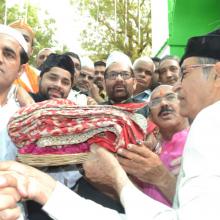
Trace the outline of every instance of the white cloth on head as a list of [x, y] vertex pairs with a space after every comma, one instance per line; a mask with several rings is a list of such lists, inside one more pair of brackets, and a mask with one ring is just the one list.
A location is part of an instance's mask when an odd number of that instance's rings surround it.
[[15, 29], [6, 25], [4, 25], [0, 24], [0, 34], [4, 34], [8, 35], [16, 40], [24, 50], [27, 54], [28, 52], [28, 48], [27, 43], [21, 33]]
[[111, 64], [116, 63], [122, 63], [130, 67], [131, 69], [132, 67], [132, 63], [129, 57], [125, 54], [119, 51], [113, 51], [108, 57], [106, 63], [106, 70]]

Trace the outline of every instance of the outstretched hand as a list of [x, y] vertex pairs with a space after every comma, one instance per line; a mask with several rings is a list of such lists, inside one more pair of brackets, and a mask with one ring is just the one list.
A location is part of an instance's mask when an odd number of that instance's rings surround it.
[[152, 184], [159, 188], [162, 193], [166, 196], [166, 198], [172, 201], [175, 193], [176, 185], [176, 178], [165, 166], [157, 154], [153, 152], [147, 147], [143, 144], [137, 145], [130, 144], [127, 149], [119, 149], [117, 153], [119, 154], [118, 160], [119, 162], [127, 173], [137, 178], [143, 182]]
[[10, 187], [12, 183], [14, 185], [13, 186], [17, 191], [22, 199], [30, 199], [35, 201], [43, 205], [44, 204], [46, 203], [54, 189], [56, 185], [56, 181], [51, 177], [45, 173], [42, 172], [32, 167], [13, 161], [8, 161], [4, 162], [0, 162], [0, 174], [2, 179], [6, 174], [8, 177], [8, 181], [5, 182], [7, 183], [0, 183], [0, 187]]

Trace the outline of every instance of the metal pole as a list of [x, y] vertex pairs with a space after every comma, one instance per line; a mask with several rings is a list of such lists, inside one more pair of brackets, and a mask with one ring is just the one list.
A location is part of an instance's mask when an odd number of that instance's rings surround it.
[[8, 5], [7, 0], [5, 0], [5, 5], [4, 18], [4, 23], [6, 26], [7, 22], [7, 17]]
[[117, 36], [116, 38], [117, 30], [117, 0], [115, 0], [114, 8], [115, 6], [114, 10], [115, 16], [115, 43], [116, 41]]
[[138, 42], [140, 46], [141, 31], [141, 26], [140, 28], [141, 24], [141, 15], [140, 4], [140, 0], [138, 0]]

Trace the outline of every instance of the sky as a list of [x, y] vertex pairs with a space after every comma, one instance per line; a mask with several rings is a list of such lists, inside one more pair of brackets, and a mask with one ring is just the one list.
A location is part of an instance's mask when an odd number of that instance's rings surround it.
[[[82, 55], [86, 52], [80, 47], [80, 40], [79, 42], [80, 36], [80, 31], [85, 24], [85, 22], [82, 22], [83, 18], [82, 17], [77, 10], [77, 9], [70, 5], [69, 0], [29, 0], [29, 4], [32, 4], [37, 6], [41, 9], [39, 13], [41, 14], [38, 16], [43, 18], [44, 12], [46, 10], [51, 18], [54, 18], [56, 22], [55, 27], [56, 25], [57, 30], [55, 34], [55, 38], [58, 42], [63, 43], [72, 51], [81, 55]], [[9, 6], [14, 4], [15, 3], [19, 3], [21, 6], [25, 4], [25, 0], [7, 0], [9, 5]], [[61, 44], [59, 48], [58, 46], [56, 49], [60, 49], [62, 48]]]

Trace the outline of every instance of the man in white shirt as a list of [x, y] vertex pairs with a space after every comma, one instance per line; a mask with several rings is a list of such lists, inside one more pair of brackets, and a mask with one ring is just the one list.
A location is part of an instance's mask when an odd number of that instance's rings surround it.
[[8, 121], [13, 114], [20, 106], [19, 102], [17, 100], [17, 87], [13, 83], [15, 79], [17, 79], [22, 71], [25, 64], [28, 60], [27, 51], [27, 44], [25, 40], [21, 34], [17, 31], [12, 28], [8, 27], [9, 26], [0, 25], [0, 51], [1, 55], [0, 60], [0, 114], [1, 118], [0, 127], [0, 160], [15, 159], [15, 154], [16, 150], [9, 138], [7, 132], [7, 125]]
[[[220, 219], [219, 203], [220, 191], [220, 159], [219, 135], [220, 119], [219, 114], [220, 108], [220, 29], [207, 35], [198, 37], [191, 38], [188, 42], [186, 50], [181, 62], [182, 64], [181, 79], [175, 89], [178, 93], [180, 101], [182, 115], [187, 116], [194, 120], [191, 126], [183, 155], [182, 166], [178, 180], [173, 208], [170, 208], [150, 198], [142, 193], [133, 185], [115, 157], [104, 149], [98, 147], [92, 148], [92, 158], [87, 162], [93, 165], [94, 172], [100, 173], [96, 176], [107, 183], [116, 190], [125, 209], [126, 214], [122, 215], [112, 210], [103, 207], [89, 200], [85, 200], [53, 180], [45, 174], [40, 173], [34, 169], [14, 162], [0, 163], [1, 176], [0, 181], [0, 194], [4, 195], [5, 186], [12, 190], [13, 185], [17, 187], [19, 194], [7, 193], [15, 199], [0, 206], [0, 214], [7, 212], [11, 213], [12, 207], [16, 207], [16, 203], [21, 197], [33, 199], [44, 205], [43, 209], [49, 213], [53, 218], [59, 220], [76, 219], [87, 220], [88, 218], [97, 220], [106, 219], [117, 220], [122, 219], [169, 220]], [[129, 145], [128, 149], [132, 150], [133, 145]], [[22, 172], [27, 175], [21, 176]], [[2, 171], [10, 171], [10, 173]]]

